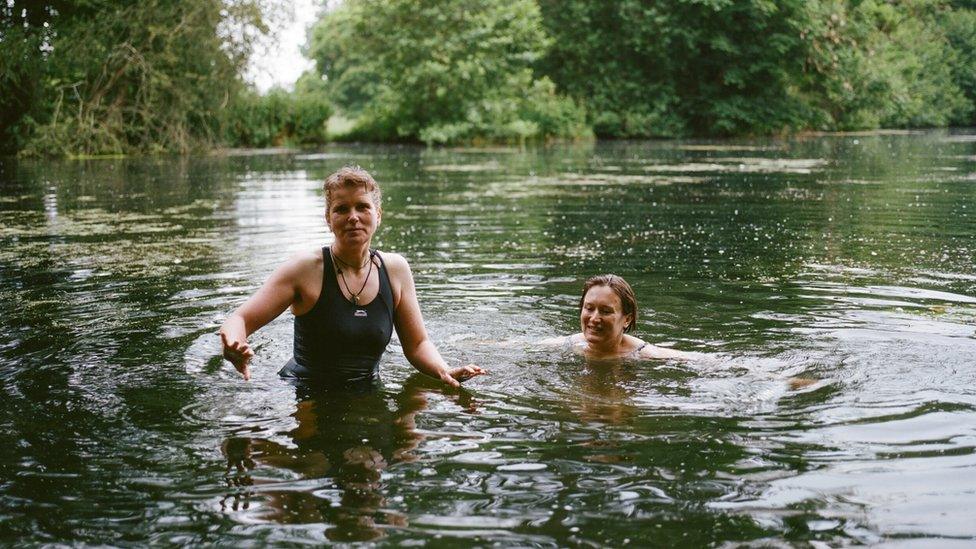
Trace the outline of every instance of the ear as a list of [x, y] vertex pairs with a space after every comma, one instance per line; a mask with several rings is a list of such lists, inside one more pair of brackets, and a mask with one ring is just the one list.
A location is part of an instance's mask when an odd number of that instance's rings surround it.
[[634, 316], [633, 314], [629, 314], [627, 315], [626, 316], [627, 320], [627, 324], [625, 328], [625, 330], [630, 330], [632, 327], [634, 323]]
[[383, 211], [381, 207], [377, 209], [377, 227], [381, 224]]

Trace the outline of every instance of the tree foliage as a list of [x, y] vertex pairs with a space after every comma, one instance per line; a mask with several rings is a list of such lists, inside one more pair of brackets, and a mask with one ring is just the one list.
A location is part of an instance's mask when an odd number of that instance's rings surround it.
[[0, 87], [4, 100], [2, 147], [8, 151], [20, 149], [27, 154], [95, 154], [163, 151], [185, 152], [215, 143], [220, 137], [220, 112], [236, 97], [241, 86], [240, 75], [257, 36], [266, 30], [262, 0], [30, 0], [14, 0], [3, 7], [3, 76]]
[[[939, 15], [939, 19], [953, 54], [950, 65], [953, 80], [955, 84], [962, 92], [965, 97], [967, 105], [961, 110], [959, 119], [951, 121], [960, 124], [976, 124], [976, 10], [976, 2], [970, 2], [970, 9], [961, 9], [947, 10]], [[969, 116], [964, 116], [968, 110]]]
[[801, 47], [795, 20], [803, 1], [726, 0], [678, 1], [610, 0], [604, 3], [581, 0], [540, 0], [547, 28], [555, 39], [555, 45], [543, 62], [544, 72], [569, 94], [586, 100], [598, 135], [621, 137], [673, 136], [692, 133], [727, 134], [750, 132], [768, 133], [792, 126], [803, 114], [803, 106], [789, 92], [792, 76], [782, 59], [800, 57]]
[[539, 0], [547, 28], [555, 43], [541, 65], [562, 90], [586, 102], [598, 135], [618, 137], [754, 134], [810, 129], [831, 130], [943, 125], [971, 121], [976, 44], [971, 5], [935, 0], [860, 0], [604, 0]]
[[976, 123], [976, 3], [972, 0], [344, 0], [325, 13], [312, 30], [307, 52], [317, 63], [317, 74], [305, 75], [291, 94], [277, 89], [263, 96], [247, 88], [240, 77], [256, 41], [288, 4], [287, 0], [6, 0], [0, 7], [0, 154], [95, 154], [166, 151], [183, 152], [218, 145], [265, 146], [324, 142], [328, 117], [335, 112], [353, 123], [343, 139], [440, 143], [518, 142], [590, 136], [637, 138], [694, 135], [718, 136], [803, 131], [939, 126]]
[[577, 104], [557, 94], [553, 82], [534, 73], [533, 68], [551, 42], [542, 26], [539, 7], [531, 0], [348, 0], [326, 15], [313, 30], [310, 51], [320, 70], [329, 77], [330, 95], [337, 105], [358, 118], [350, 137], [387, 140], [420, 140], [430, 143], [489, 141], [519, 141], [557, 137], [578, 137], [587, 135], [584, 112]]
[[254, 147], [317, 144], [325, 143], [327, 139], [327, 123], [332, 111], [324, 90], [314, 88], [310, 91], [299, 84], [294, 92], [288, 92], [279, 88], [272, 89], [267, 94], [261, 95], [251, 90], [244, 90], [228, 109], [224, 120], [225, 142], [235, 146]]
[[819, 112], [823, 128], [840, 130], [888, 127], [912, 127], [943, 126], [965, 120], [972, 107], [953, 75], [955, 60], [959, 52], [953, 47], [939, 22], [940, 14], [947, 10], [946, 3], [931, 1], [904, 2], [896, 4], [874, 0], [852, 3], [829, 0], [808, 3], [803, 35], [807, 48], [801, 90]]

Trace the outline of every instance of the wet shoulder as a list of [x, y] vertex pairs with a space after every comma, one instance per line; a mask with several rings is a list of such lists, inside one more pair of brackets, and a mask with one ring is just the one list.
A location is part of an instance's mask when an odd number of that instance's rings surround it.
[[294, 253], [286, 262], [283, 267], [295, 275], [300, 276], [319, 273], [322, 271], [324, 261], [323, 257], [323, 253], [321, 249], [309, 249]]
[[643, 356], [645, 349], [652, 346], [645, 341], [637, 337], [625, 334], [624, 338], [624, 352], [631, 356], [638, 357]]
[[388, 269], [401, 268], [409, 268], [407, 261], [401, 254], [390, 252], [381, 251], [377, 250], [376, 252], [382, 259]]
[[680, 351], [666, 347], [657, 346], [647, 343], [639, 352], [639, 357], [646, 359], [673, 360], [694, 360], [706, 357], [704, 353]]
[[557, 348], [566, 351], [581, 352], [585, 346], [585, 341], [581, 333], [571, 334], [572, 335], [554, 337], [545, 339], [539, 342], [539, 345], [550, 348]]
[[567, 345], [570, 341], [573, 336], [558, 336], [556, 337], [546, 338], [538, 342], [540, 346], [553, 347], [557, 347]]
[[385, 267], [392, 283], [400, 283], [410, 276], [410, 268], [406, 259], [401, 255], [397, 253], [387, 252], [378, 252], [382, 259]]

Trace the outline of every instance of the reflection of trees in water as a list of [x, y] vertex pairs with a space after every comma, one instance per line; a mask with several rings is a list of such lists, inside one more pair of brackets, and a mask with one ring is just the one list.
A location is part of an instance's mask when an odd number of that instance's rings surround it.
[[[253, 503], [260, 503], [259, 519], [285, 524], [323, 523], [331, 525], [325, 535], [333, 541], [363, 541], [383, 537], [383, 528], [407, 526], [406, 516], [386, 507], [382, 473], [392, 463], [416, 460], [412, 452], [425, 437], [416, 431], [416, 414], [428, 407], [428, 393], [444, 391], [418, 373], [406, 381], [401, 392], [392, 395], [375, 387], [358, 390], [315, 390], [304, 387], [297, 388], [296, 426], [289, 434], [295, 447], [260, 438], [232, 437], [224, 441], [221, 448], [228, 462], [227, 478], [231, 491], [222, 502], [222, 509], [230, 511], [248, 511]], [[258, 477], [256, 473], [263, 467], [295, 473], [300, 481], [323, 479], [311, 488], [297, 487], [291, 482]], [[463, 391], [451, 393], [451, 397], [467, 411], [474, 411], [472, 396]]]

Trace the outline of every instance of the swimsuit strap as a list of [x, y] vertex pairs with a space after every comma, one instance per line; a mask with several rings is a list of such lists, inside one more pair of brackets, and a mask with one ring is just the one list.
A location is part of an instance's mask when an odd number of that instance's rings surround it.
[[642, 350], [644, 348], [648, 346], [648, 342], [643, 342], [632, 354], [633, 357], [639, 357]]
[[394, 313], [392, 287], [382, 254], [370, 249], [371, 259], [374, 257], [378, 258], [380, 263], [378, 271], [379, 281], [379, 287], [378, 296], [385, 304], [391, 320], [394, 318]]

